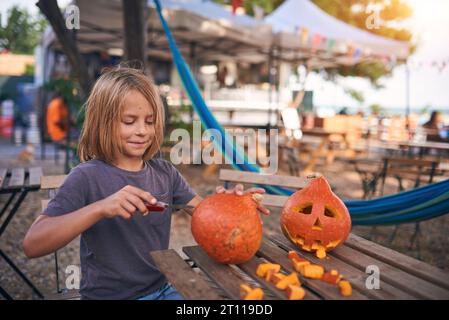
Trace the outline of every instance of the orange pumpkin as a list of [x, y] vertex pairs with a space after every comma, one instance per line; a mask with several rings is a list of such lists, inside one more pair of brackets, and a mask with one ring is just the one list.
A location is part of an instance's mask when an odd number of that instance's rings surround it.
[[225, 264], [237, 264], [245, 262], [251, 259], [260, 247], [262, 238], [262, 222], [257, 210], [259, 197], [258, 199], [256, 194], [247, 194], [240, 196], [233, 194], [216, 194], [203, 200], [195, 209], [192, 216], [191, 227], [192, 233], [196, 241], [212, 259]]
[[291, 195], [284, 205], [281, 217], [281, 228], [285, 236], [292, 242], [300, 248], [306, 251], [315, 251], [319, 257], [323, 257], [323, 253], [331, 250], [344, 242], [347, 238], [351, 229], [351, 219], [348, 210], [341, 199], [334, 194], [324, 177], [319, 177], [311, 180], [308, 186], [303, 189], [298, 191]]

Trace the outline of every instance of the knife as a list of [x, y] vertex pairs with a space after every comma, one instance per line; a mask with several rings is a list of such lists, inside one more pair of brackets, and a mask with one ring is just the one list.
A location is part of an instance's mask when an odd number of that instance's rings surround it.
[[160, 201], [159, 201], [154, 204], [151, 204], [147, 202], [145, 202], [145, 205], [150, 212], [159, 212], [163, 211], [168, 208], [177, 210], [184, 209], [193, 209], [196, 207], [189, 205], [180, 204], [178, 205], [174, 204], [170, 204]]

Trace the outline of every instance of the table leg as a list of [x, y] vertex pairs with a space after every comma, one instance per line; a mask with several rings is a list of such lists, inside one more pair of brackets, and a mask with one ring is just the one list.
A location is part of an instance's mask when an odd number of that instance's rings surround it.
[[1, 295], [7, 300], [13, 300], [11, 296], [7, 293], [5, 289], [3, 289], [0, 285], [0, 295]]
[[6, 254], [1, 250], [0, 251], [0, 255], [11, 267], [32, 289], [42, 300], [44, 297], [42, 294], [26, 276], [25, 274], [20, 271], [20, 270]]
[[3, 207], [0, 213], [0, 220], [4, 214], [6, 211], [6, 210], [15, 197], [17, 193], [18, 192], [13, 192], [8, 199], [6, 203]]
[[3, 223], [0, 228], [0, 237], [5, 230], [10, 221], [13, 217], [23, 201], [26, 196], [28, 192], [29, 191], [23, 191], [20, 195], [10, 212]]

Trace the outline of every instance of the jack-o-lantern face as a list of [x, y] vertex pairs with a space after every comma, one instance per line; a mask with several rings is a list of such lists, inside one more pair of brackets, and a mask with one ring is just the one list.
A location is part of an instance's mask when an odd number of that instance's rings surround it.
[[328, 183], [323, 177], [312, 179], [307, 187], [294, 193], [285, 203], [281, 217], [281, 227], [284, 234], [287, 238], [300, 248], [306, 251], [317, 251], [324, 252], [332, 250], [346, 240], [351, 229], [351, 219], [348, 210], [342, 201], [332, 192]]

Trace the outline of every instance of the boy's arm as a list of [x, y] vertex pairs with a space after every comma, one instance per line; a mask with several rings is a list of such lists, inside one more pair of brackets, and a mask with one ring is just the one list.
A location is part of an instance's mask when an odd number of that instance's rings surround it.
[[96, 202], [70, 213], [61, 216], [51, 217], [45, 215], [41, 215], [37, 218], [28, 231], [23, 241], [23, 248], [25, 253], [28, 258], [37, 258], [51, 253], [63, 247], [69, 243], [79, 235], [101, 219], [103, 218], [103, 207]]

